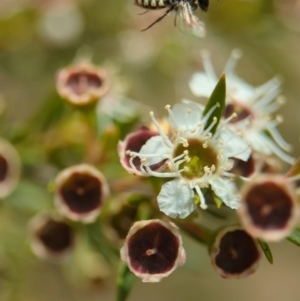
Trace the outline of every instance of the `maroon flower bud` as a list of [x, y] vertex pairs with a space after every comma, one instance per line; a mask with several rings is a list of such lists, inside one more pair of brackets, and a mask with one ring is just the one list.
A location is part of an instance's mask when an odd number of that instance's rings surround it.
[[45, 259], [49, 259], [60, 260], [64, 258], [69, 254], [72, 249], [74, 245], [74, 233], [72, 228], [66, 222], [59, 220], [53, 219], [52, 217], [44, 215], [40, 215], [33, 218], [29, 224], [31, 237], [31, 247], [33, 252], [37, 257]]
[[240, 278], [245, 277], [255, 272], [258, 267], [260, 258], [260, 250], [256, 241], [245, 231], [241, 228], [236, 226], [230, 226], [232, 227], [227, 227], [218, 232], [211, 247], [210, 254], [212, 264], [216, 271], [224, 278]]
[[232, 173], [241, 176], [245, 178], [249, 178], [255, 173], [256, 169], [256, 162], [254, 156], [253, 158], [253, 154], [251, 154], [248, 159], [249, 160], [245, 161], [238, 159], [237, 158], [233, 159], [233, 166], [231, 170], [229, 171]]
[[69, 102], [74, 105], [81, 106], [87, 105], [95, 102], [101, 97], [106, 94], [108, 90], [107, 77], [107, 72], [87, 62], [81, 62], [81, 63], [62, 69], [58, 74], [56, 84], [57, 90], [60, 96]]
[[13, 146], [8, 142], [6, 140], [0, 139], [0, 198], [3, 198], [7, 196], [14, 190], [17, 185], [19, 181], [21, 169], [21, 165], [19, 156], [17, 152]]
[[103, 204], [106, 200], [109, 194], [109, 189], [105, 178], [102, 173], [92, 166], [87, 164], [80, 164], [82, 165], [73, 166], [66, 169], [59, 173], [56, 179], [57, 187], [55, 197], [55, 203], [59, 212], [70, 219], [76, 221], [80, 221], [84, 223], [90, 223], [94, 221], [99, 214]]
[[154, 220], [136, 222], [130, 230], [126, 238], [125, 243], [121, 250], [121, 257], [123, 261], [136, 276], [142, 278], [143, 282], [158, 282], [163, 278], [171, 274], [177, 267], [185, 262], [185, 252], [182, 245], [182, 240], [178, 229], [175, 224], [167, 221]]
[[252, 236], [260, 238], [266, 241], [277, 241], [286, 237], [293, 229], [296, 225], [299, 215], [299, 210], [297, 203], [296, 192], [290, 179], [280, 175], [265, 174], [255, 178], [244, 186], [241, 192], [241, 205], [238, 211], [241, 221], [245, 228]]
[[[144, 175], [143, 170], [141, 170], [141, 160], [139, 157], [135, 157], [134, 154], [139, 152], [144, 144], [151, 138], [158, 135], [158, 132], [152, 131], [145, 127], [141, 127], [135, 132], [130, 134], [126, 137], [124, 141], [119, 141], [118, 147], [118, 151], [121, 163], [124, 168], [130, 173], [136, 175]], [[163, 166], [165, 161], [163, 161], [158, 163], [151, 166], [151, 170], [160, 170]]]

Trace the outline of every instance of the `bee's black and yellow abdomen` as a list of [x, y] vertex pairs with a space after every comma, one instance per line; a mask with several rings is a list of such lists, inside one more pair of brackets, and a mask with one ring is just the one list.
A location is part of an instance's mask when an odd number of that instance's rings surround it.
[[138, 6], [143, 7], [147, 9], [160, 9], [168, 7], [172, 5], [174, 1], [175, 0], [135, 0], [135, 2]]

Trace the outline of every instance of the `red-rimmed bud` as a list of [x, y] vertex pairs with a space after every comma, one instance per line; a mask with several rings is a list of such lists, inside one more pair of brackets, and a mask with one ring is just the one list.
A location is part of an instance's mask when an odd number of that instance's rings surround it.
[[55, 203], [58, 210], [61, 214], [74, 221], [80, 221], [84, 223], [90, 223], [94, 221], [99, 214], [103, 204], [106, 200], [109, 194], [109, 188], [106, 180], [102, 173], [92, 166], [87, 164], [82, 164], [67, 168], [59, 173], [56, 179], [57, 186], [55, 196]]
[[34, 254], [38, 257], [43, 259], [58, 260], [62, 260], [69, 254], [72, 249], [74, 245], [74, 234], [73, 230], [70, 225], [63, 221], [44, 215], [38, 215], [33, 218], [30, 222], [29, 227], [31, 239], [31, 248]]
[[[119, 141], [118, 146], [118, 152], [122, 166], [130, 173], [136, 175], [144, 175], [141, 169], [141, 159], [138, 157], [133, 156], [135, 155], [130, 155], [129, 152], [134, 152], [138, 153], [148, 140], [153, 137], [158, 135], [158, 133], [150, 130], [146, 127], [141, 127], [136, 131], [126, 136], [125, 141]], [[165, 161], [163, 161], [150, 167], [153, 170], [159, 170], [163, 166]]]
[[81, 63], [62, 69], [58, 74], [56, 82], [57, 91], [62, 98], [74, 105], [81, 106], [91, 104], [95, 102], [100, 98], [106, 94], [108, 90], [107, 75], [106, 71], [99, 68], [87, 62], [81, 62]]
[[246, 230], [253, 236], [268, 241], [277, 241], [286, 237], [293, 229], [295, 227], [299, 217], [299, 211], [295, 189], [289, 178], [279, 175], [266, 174], [258, 176], [244, 186], [241, 191], [241, 205], [238, 211], [241, 221]]
[[8, 142], [6, 140], [0, 139], [0, 198], [4, 198], [10, 194], [14, 190], [17, 185], [19, 181], [21, 169], [21, 165], [20, 158], [17, 152], [13, 146]]
[[223, 278], [240, 278], [245, 277], [255, 272], [258, 267], [260, 258], [261, 256], [258, 244], [245, 230], [237, 226], [230, 226], [219, 231], [215, 237], [210, 250], [210, 256], [213, 267]]
[[163, 278], [169, 275], [179, 266], [185, 263], [185, 252], [182, 245], [182, 240], [176, 225], [171, 222], [158, 220], [137, 221], [130, 230], [126, 238], [125, 243], [121, 250], [121, 257], [123, 261], [135, 275], [141, 278], [143, 282], [158, 282]]

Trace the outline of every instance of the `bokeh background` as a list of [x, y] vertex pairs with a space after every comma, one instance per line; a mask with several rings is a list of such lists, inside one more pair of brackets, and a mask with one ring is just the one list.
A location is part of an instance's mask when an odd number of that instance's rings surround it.
[[[78, 57], [92, 57], [93, 62], [112, 71], [126, 89], [126, 96], [147, 105], [160, 114], [165, 104], [172, 104], [184, 97], [196, 100], [188, 89], [188, 82], [194, 71], [202, 70], [200, 53], [201, 49], [209, 49], [216, 71], [221, 72], [233, 48], [239, 48], [244, 52], [237, 68], [238, 74], [253, 85], [260, 85], [275, 75], [281, 75], [283, 79], [283, 93], [288, 101], [279, 113], [285, 118], [279, 128], [286, 140], [294, 146], [294, 157], [299, 155], [300, 70], [300, 0], [211, 0], [208, 13], [198, 11], [197, 15], [207, 24], [207, 38], [200, 39], [183, 33], [174, 26], [172, 14], [146, 32], [140, 32], [162, 13], [157, 11], [139, 15], [143, 10], [134, 5], [132, 0], [0, 0], [0, 83], [1, 135], [8, 137], [21, 130], [32, 117], [55, 96], [55, 76], [58, 70], [70, 64]], [[241, 280], [222, 280], [211, 267], [206, 249], [188, 238], [183, 237], [188, 257], [186, 265], [158, 284], [143, 284], [138, 278], [128, 301], [169, 300], [177, 301], [186, 300], [227, 300], [248, 301], [252, 300], [297, 301], [300, 297], [300, 249], [286, 241], [271, 245], [274, 257], [273, 266], [263, 259], [257, 272], [248, 278]], [[24, 226], [33, 208], [26, 208], [26, 215], [17, 197], [8, 205], [0, 204], [0, 300], [33, 301], [69, 301], [93, 300], [111, 301], [115, 300], [115, 274], [91, 283], [82, 282], [69, 276], [72, 267], [37, 260], [30, 252]], [[51, 199], [51, 195], [44, 195], [42, 190], [30, 190], [30, 186], [26, 186], [29, 206], [35, 207], [38, 200]], [[30, 163], [39, 153], [28, 153], [26, 158]]]

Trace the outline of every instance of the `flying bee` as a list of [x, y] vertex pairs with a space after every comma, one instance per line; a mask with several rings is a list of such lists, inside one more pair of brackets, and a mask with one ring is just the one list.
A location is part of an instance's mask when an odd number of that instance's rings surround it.
[[149, 10], [154, 10], [167, 8], [164, 14], [157, 19], [142, 31], [148, 30], [150, 28], [154, 25], [159, 22], [171, 12], [174, 11], [176, 14], [174, 22], [175, 26], [179, 24], [182, 29], [202, 37], [205, 33], [204, 25], [193, 12], [198, 6], [203, 11], [207, 11], [209, 4], [209, 0], [135, 0], [135, 4], [141, 7], [146, 8], [146, 12]]

